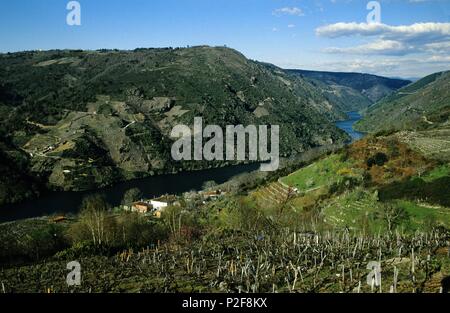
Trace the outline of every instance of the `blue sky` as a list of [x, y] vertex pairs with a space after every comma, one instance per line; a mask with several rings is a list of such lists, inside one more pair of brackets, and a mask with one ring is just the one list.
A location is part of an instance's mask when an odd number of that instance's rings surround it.
[[81, 26], [69, 26], [66, 22], [68, 0], [0, 0], [0, 52], [41, 49], [45, 50], [59, 48], [93, 49], [106, 48], [131, 49], [138, 47], [184, 46], [205, 44], [212, 45], [226, 45], [244, 53], [247, 57], [276, 64], [281, 67], [339, 71], [353, 71], [366, 72], [389, 76], [418, 77], [442, 70], [450, 70], [450, 0], [381, 0], [381, 25], [367, 25], [366, 18], [368, 13], [366, 0], [79, 0], [81, 7]]

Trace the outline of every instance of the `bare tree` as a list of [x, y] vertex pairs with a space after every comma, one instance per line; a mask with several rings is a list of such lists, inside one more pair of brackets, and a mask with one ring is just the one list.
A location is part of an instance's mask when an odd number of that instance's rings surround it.
[[82, 208], [80, 215], [80, 223], [85, 225], [88, 229], [91, 235], [93, 243], [99, 245], [108, 244], [110, 239], [106, 230], [106, 226], [110, 226], [108, 222], [108, 216], [107, 212], [108, 206], [105, 200], [102, 196], [98, 195], [91, 195], [83, 199]]
[[380, 217], [386, 222], [388, 229], [389, 232], [392, 232], [400, 223], [408, 218], [408, 214], [405, 209], [399, 206], [392, 203], [388, 203], [384, 205], [380, 214]]

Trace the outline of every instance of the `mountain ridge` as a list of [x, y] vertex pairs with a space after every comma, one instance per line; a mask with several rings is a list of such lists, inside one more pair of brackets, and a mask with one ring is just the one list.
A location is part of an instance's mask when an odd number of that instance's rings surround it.
[[355, 124], [356, 129], [369, 132], [386, 131], [411, 130], [420, 130], [439, 127], [447, 127], [450, 108], [450, 104], [448, 100], [450, 96], [450, 71], [445, 71], [432, 74], [423, 78], [418, 81], [406, 86], [367, 109], [362, 120]]
[[[398, 89], [411, 83], [411, 81], [407, 80], [391, 78], [366, 73], [348, 72], [339, 72], [317, 71], [294, 69], [288, 69], [287, 72], [298, 76], [322, 82], [328, 86], [328, 94], [336, 93], [336, 86], [349, 88], [353, 91], [353, 95], [347, 91], [348, 94], [341, 96], [343, 104], [348, 101], [359, 103], [360, 102], [358, 109], [362, 109], [378, 101]], [[355, 110], [354, 106], [348, 110]], [[355, 93], [359, 98], [361, 99], [355, 98]]]
[[[330, 104], [321, 91], [307, 80], [286, 74], [282, 69], [250, 60], [236, 50], [222, 47], [199, 46], [190, 48], [177, 48], [137, 49], [132, 51], [104, 50], [93, 51], [69, 50], [34, 51], [0, 55], [0, 138], [28, 156], [25, 161], [28, 172], [44, 181], [50, 189], [81, 190], [101, 187], [119, 181], [166, 173], [207, 168], [221, 165], [202, 162], [175, 163], [170, 159], [170, 147], [174, 140], [170, 136], [171, 127], [179, 124], [192, 125], [194, 117], [202, 116], [205, 124], [224, 125], [281, 125], [280, 150], [282, 156], [296, 154], [313, 147], [346, 141], [349, 137], [334, 125], [332, 121], [346, 117], [344, 113]], [[6, 186], [10, 183], [5, 177], [2, 183]]]

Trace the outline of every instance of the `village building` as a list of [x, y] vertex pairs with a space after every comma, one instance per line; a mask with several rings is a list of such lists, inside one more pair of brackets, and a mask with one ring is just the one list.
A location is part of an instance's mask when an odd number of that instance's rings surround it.
[[176, 205], [177, 201], [177, 197], [173, 195], [165, 195], [158, 198], [156, 198], [150, 201], [151, 203], [155, 205], [155, 207], [162, 208], [164, 208], [168, 206]]
[[[143, 214], [147, 214], [152, 213], [155, 218], [160, 218], [162, 213], [164, 209], [171, 205], [177, 205], [177, 197], [170, 195], [166, 195], [155, 199], [145, 201], [143, 200], [132, 204], [131, 209], [132, 212], [137, 212]], [[125, 206], [125, 210], [129, 208]]]
[[158, 200], [150, 200], [150, 203], [153, 207], [153, 209], [158, 211], [162, 210], [168, 206], [169, 205], [168, 202], [166, 202]]
[[218, 190], [206, 191], [200, 192], [200, 193], [206, 201], [207, 200], [215, 200], [220, 197], [226, 194], [227, 193], [219, 189]]
[[51, 222], [56, 223], [60, 223], [66, 221], [66, 217], [61, 215], [62, 216], [56, 216], [50, 219]]
[[136, 202], [132, 204], [131, 209], [132, 212], [137, 212], [143, 214], [145, 214], [150, 212], [153, 210], [153, 206], [149, 203], [142, 201], [138, 202]]

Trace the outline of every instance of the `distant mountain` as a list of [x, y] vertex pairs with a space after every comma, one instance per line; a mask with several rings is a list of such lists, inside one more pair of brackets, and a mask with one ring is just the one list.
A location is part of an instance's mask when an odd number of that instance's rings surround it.
[[335, 109], [345, 112], [354, 111], [360, 111], [368, 107], [374, 103], [368, 98], [360, 92], [350, 87], [345, 86], [332, 83], [323, 82], [319, 80], [310, 78], [304, 78], [307, 79], [316, 87], [321, 91], [323, 96], [332, 104]]
[[382, 130], [427, 129], [448, 124], [450, 112], [450, 71], [432, 74], [401, 89], [370, 107], [365, 114], [364, 118], [356, 126], [357, 129], [370, 132], [374, 132]]
[[[291, 155], [320, 145], [346, 141], [347, 135], [335, 127], [332, 121], [344, 117], [344, 113], [330, 103], [319, 88], [306, 79], [293, 76], [276, 67], [246, 59], [242, 54], [232, 49], [201, 46], [184, 49], [137, 49], [133, 51], [104, 50], [98, 51], [40, 51], [0, 54], [0, 141], [8, 142], [14, 150], [26, 152], [27, 159], [19, 158], [21, 177], [30, 174], [47, 182], [49, 187], [76, 190], [94, 188], [115, 182], [150, 175], [211, 167], [210, 163], [177, 163], [171, 160], [170, 150], [173, 139], [169, 137], [172, 127], [178, 124], [192, 125], [194, 116], [202, 116], [205, 124], [225, 125], [273, 124], [281, 126], [280, 150], [282, 155]], [[8, 177], [3, 177], [3, 185], [9, 185]], [[13, 165], [13, 157], [8, 161]]]
[[391, 79], [395, 79], [406, 80], [411, 82], [415, 82], [423, 78], [424, 77], [390, 77]]
[[396, 90], [411, 83], [411, 81], [400, 79], [393, 79], [369, 74], [353, 73], [327, 72], [300, 70], [287, 70], [288, 73], [322, 82], [329, 87], [324, 90], [330, 97], [341, 100], [337, 100], [344, 105], [348, 104], [347, 110], [360, 110], [390, 94]]

